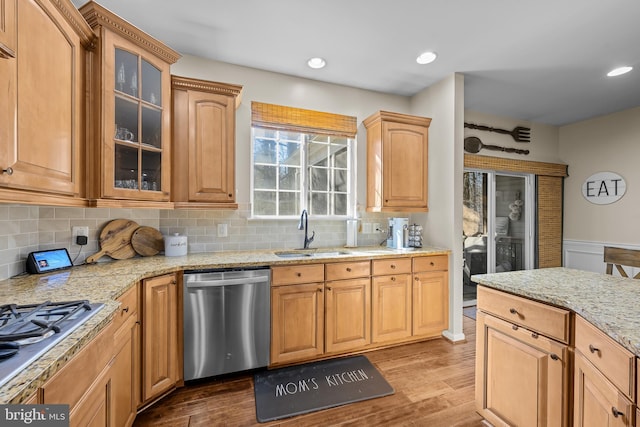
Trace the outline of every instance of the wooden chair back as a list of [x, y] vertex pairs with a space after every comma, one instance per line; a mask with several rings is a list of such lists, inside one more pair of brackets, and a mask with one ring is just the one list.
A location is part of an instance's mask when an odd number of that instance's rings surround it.
[[[622, 277], [629, 277], [623, 266], [640, 268], [640, 250], [627, 249], [614, 247], [608, 247], [604, 246], [604, 261], [606, 264], [606, 274], [612, 275], [614, 265]], [[640, 279], [640, 271], [632, 278], [636, 279]]]

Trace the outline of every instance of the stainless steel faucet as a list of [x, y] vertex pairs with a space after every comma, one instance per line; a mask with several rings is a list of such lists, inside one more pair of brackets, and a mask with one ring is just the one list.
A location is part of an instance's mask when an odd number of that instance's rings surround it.
[[300, 220], [298, 227], [299, 231], [304, 229], [304, 243], [303, 248], [305, 249], [309, 248], [309, 245], [314, 241], [315, 231], [313, 231], [311, 237], [308, 237], [308, 214], [305, 208], [302, 212]]

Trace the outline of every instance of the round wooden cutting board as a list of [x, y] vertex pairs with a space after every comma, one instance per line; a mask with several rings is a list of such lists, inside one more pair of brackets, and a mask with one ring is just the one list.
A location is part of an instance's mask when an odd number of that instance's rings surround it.
[[135, 221], [124, 219], [117, 219], [109, 222], [101, 231], [99, 241], [101, 250], [93, 255], [87, 257], [85, 263], [93, 263], [103, 256], [107, 255], [114, 259], [126, 259], [134, 257], [136, 253], [131, 243], [132, 235], [139, 226]]
[[131, 242], [135, 252], [142, 256], [152, 256], [164, 249], [164, 240], [162, 234], [156, 228], [145, 226], [140, 226], [133, 234]]

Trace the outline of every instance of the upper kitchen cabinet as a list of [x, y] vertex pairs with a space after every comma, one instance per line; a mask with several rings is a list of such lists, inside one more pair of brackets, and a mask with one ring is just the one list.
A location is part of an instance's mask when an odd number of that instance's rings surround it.
[[0, 0], [0, 58], [11, 58], [15, 57], [16, 39], [16, 0]]
[[0, 73], [3, 90], [0, 103], [0, 200], [15, 203], [62, 205], [82, 205], [83, 184], [82, 159], [85, 143], [85, 84], [86, 50], [95, 42], [95, 35], [70, 1], [32, 0], [0, 0]]
[[170, 65], [179, 59], [179, 54], [94, 2], [89, 2], [79, 9], [89, 24], [99, 36], [100, 42], [90, 58], [91, 67], [89, 72], [91, 100], [87, 171], [88, 184], [87, 195], [91, 206], [149, 207], [170, 207], [171, 138]]
[[171, 196], [176, 208], [222, 208], [237, 209], [235, 186], [235, 112], [240, 103], [242, 86], [171, 76], [172, 90], [173, 116], [172, 181]]
[[378, 111], [363, 121], [367, 132], [367, 212], [428, 212], [427, 196], [428, 182], [428, 130], [431, 120], [427, 118], [383, 111]]

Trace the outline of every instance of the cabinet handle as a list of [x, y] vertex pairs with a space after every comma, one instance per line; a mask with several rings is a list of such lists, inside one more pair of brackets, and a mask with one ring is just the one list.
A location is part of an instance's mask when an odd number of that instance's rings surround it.
[[611, 410], [614, 417], [617, 418], [619, 417], [617, 416], [624, 416], [625, 414], [617, 409], [617, 408], [612, 406]]
[[520, 328], [516, 325], [512, 325], [512, 329], [515, 331], [516, 331]]
[[555, 353], [551, 353], [550, 356], [551, 359], [556, 361], [559, 360], [559, 355], [558, 357]]
[[138, 325], [141, 325], [141, 322], [139, 321], [134, 322]]
[[351, 272], [353, 270], [349, 267], [347, 267], [346, 270], [347, 272]]
[[512, 314], [518, 315], [519, 314], [517, 310], [514, 308], [510, 308], [509, 312]]
[[7, 167], [6, 169], [2, 169], [2, 173], [6, 173], [8, 175], [12, 175], [14, 171], [13, 171], [12, 167]]
[[539, 335], [537, 333], [533, 332], [532, 331], [532, 335], [531, 333], [532, 338], [537, 339]]
[[171, 285], [176, 285], [177, 283], [177, 281], [176, 280], [172, 280], [171, 283]]
[[127, 307], [123, 308], [122, 311], [124, 313], [128, 313], [129, 309], [128, 305]]
[[600, 349], [596, 347], [594, 347], [591, 343], [589, 346], [589, 351], [592, 353], [600, 352]]

